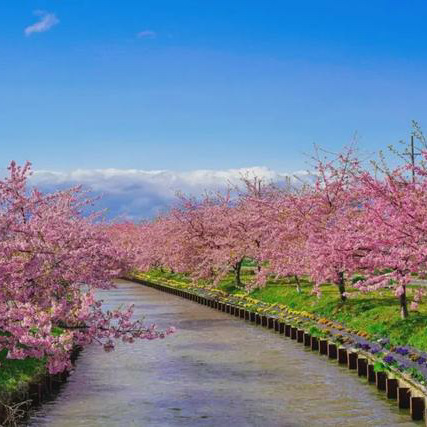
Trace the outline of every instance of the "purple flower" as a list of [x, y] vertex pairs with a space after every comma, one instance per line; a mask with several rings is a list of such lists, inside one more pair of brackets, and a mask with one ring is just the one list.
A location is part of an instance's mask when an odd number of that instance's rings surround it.
[[364, 350], [368, 350], [370, 349], [370, 345], [367, 343], [362, 343], [360, 347]]
[[391, 364], [395, 362], [395, 359], [390, 355], [388, 355], [383, 358], [383, 359], [385, 363]]
[[407, 348], [403, 347], [397, 347], [395, 350], [395, 352], [404, 356], [408, 354], [409, 352], [409, 350]]
[[419, 365], [423, 365], [426, 361], [426, 358], [422, 357], [420, 357], [417, 361], [417, 362]]

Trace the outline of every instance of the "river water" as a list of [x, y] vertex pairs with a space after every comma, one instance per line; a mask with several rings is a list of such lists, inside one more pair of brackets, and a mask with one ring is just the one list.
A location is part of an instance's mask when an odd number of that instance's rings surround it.
[[120, 344], [113, 353], [106, 353], [99, 347], [94, 345], [84, 350], [78, 360], [74, 371], [56, 399], [37, 410], [30, 419], [29, 426], [77, 427], [144, 426], [237, 426], [413, 426], [408, 413], [397, 409], [396, 405], [357, 375], [281, 335], [187, 300], [130, 282], [119, 281], [117, 289], [105, 291], [103, 297], [108, 306], [115, 307], [121, 304], [136, 303], [136, 316], [145, 315], [147, 323], [156, 323], [161, 329], [174, 324], [179, 332], [163, 340], [143, 341], [132, 344]]

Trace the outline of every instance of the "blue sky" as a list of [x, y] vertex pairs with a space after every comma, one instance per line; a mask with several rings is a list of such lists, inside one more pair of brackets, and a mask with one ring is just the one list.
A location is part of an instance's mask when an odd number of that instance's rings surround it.
[[4, 165], [12, 159], [19, 161], [31, 160], [36, 169], [72, 172], [77, 169], [128, 169], [189, 171], [199, 169], [222, 169], [262, 166], [278, 171], [294, 171], [306, 167], [303, 153], [310, 152], [313, 142], [336, 151], [358, 133], [362, 150], [375, 151], [408, 136], [411, 118], [427, 124], [427, 3], [423, 1], [364, 0], [352, 1], [251, 1], [129, 0], [125, 1], [71, 0], [2, 0], [0, 7], [0, 159]]

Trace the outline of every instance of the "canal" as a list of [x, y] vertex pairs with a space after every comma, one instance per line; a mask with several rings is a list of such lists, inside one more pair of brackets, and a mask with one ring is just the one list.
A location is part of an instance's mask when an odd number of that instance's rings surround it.
[[29, 422], [30, 426], [76, 427], [143, 426], [237, 426], [414, 426], [407, 412], [399, 411], [394, 403], [356, 375], [281, 335], [187, 300], [130, 282], [118, 281], [116, 289], [102, 292], [107, 306], [116, 307], [121, 304], [136, 303], [136, 316], [144, 315], [148, 323], [156, 323], [161, 329], [174, 324], [178, 332], [164, 340], [142, 341], [132, 344], [119, 344], [114, 353], [106, 353], [99, 347], [94, 345], [84, 350], [78, 360], [75, 370], [55, 400], [45, 404], [34, 413]]

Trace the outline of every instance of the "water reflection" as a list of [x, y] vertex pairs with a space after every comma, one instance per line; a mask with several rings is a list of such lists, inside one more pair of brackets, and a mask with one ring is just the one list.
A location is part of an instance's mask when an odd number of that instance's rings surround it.
[[85, 350], [78, 361], [76, 369], [56, 400], [43, 406], [31, 419], [30, 426], [76, 427], [143, 426], [395, 426], [413, 425], [407, 413], [397, 411], [396, 405], [345, 368], [315, 354], [296, 343], [264, 329], [183, 299], [128, 282], [120, 281], [116, 290], [105, 292], [104, 298], [113, 307], [123, 303], [136, 302], [136, 313], [164, 328], [172, 324], [178, 326], [179, 332], [168, 339], [119, 346], [114, 353], [105, 353], [98, 347], [94, 346]]

